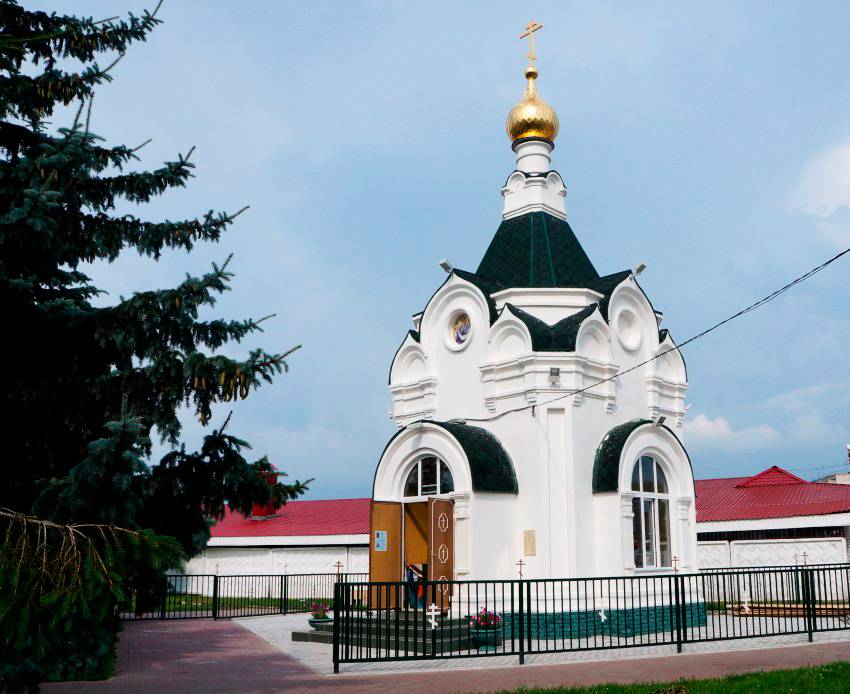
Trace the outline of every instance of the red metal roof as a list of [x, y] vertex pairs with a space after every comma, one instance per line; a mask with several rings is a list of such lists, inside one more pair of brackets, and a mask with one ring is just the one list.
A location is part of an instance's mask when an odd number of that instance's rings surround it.
[[227, 510], [224, 518], [211, 528], [211, 537], [263, 537], [366, 534], [370, 533], [370, 498], [355, 498], [311, 501], [289, 501], [285, 506], [281, 507], [276, 515], [264, 518], [251, 518]]
[[696, 480], [697, 522], [765, 519], [850, 512], [850, 485], [808, 482], [776, 466], [771, 467], [752, 477], [723, 478]]

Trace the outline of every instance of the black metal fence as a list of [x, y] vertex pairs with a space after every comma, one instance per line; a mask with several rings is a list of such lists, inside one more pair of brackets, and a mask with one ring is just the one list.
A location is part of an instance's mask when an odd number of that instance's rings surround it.
[[805, 562], [801, 564], [784, 564], [744, 567], [739, 566], [727, 567], [718, 567], [704, 568], [700, 569], [700, 573], [715, 573], [746, 572], [770, 570], [783, 570], [815, 568], [820, 569], [838, 567], [836, 568], [848, 567], [847, 563], [840, 562], [809, 564]]
[[850, 629], [850, 564], [794, 567], [733, 569], [686, 574], [641, 575], [629, 577], [435, 582], [422, 584], [398, 582], [340, 582], [334, 586], [333, 660], [335, 672], [341, 663], [505, 655], [516, 655], [521, 663], [528, 654], [665, 645], [675, 645], [680, 653], [686, 643], [799, 634], [806, 634], [811, 641], [815, 632]]
[[335, 584], [339, 582], [368, 580], [368, 573], [341, 573], [335, 574], [235, 575], [169, 575], [164, 585], [152, 591], [132, 593], [123, 607], [121, 616], [125, 619], [155, 619], [224, 618], [305, 612], [309, 612], [313, 603], [332, 604]]

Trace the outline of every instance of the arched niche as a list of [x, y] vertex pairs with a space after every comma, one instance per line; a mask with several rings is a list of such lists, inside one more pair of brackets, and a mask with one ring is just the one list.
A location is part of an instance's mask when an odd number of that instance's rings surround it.
[[651, 363], [650, 375], [676, 385], [687, 385], [687, 374], [685, 362], [678, 348], [668, 334], [651, 356], [655, 358]]
[[430, 377], [427, 357], [420, 344], [415, 341], [409, 334], [394, 357], [390, 373], [390, 385], [414, 383]]
[[597, 308], [593, 314], [583, 321], [579, 329], [576, 340], [576, 353], [581, 356], [603, 364], [611, 364], [613, 357], [611, 338], [611, 329]]
[[532, 349], [531, 336], [526, 325], [510, 311], [510, 307], [506, 307], [491, 328], [488, 342], [487, 357], [489, 362], [494, 363], [508, 361], [531, 353]]

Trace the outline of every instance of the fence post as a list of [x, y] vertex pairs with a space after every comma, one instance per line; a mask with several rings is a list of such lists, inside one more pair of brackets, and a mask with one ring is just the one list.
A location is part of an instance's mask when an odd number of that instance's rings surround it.
[[333, 608], [333, 669], [335, 674], [339, 674], [339, 653], [341, 621], [343, 612], [341, 596], [341, 585], [338, 581], [334, 583]]
[[[517, 585], [518, 589], [519, 613], [519, 639], [520, 643], [519, 664], [523, 665], [525, 661], [525, 640], [524, 607], [524, 593], [521, 580]], [[513, 589], [513, 580], [512, 582], [512, 591]]]
[[[526, 594], [527, 600], [525, 613], [527, 621], [526, 635], [527, 643], [527, 651], [531, 652], [532, 633], [531, 624], [531, 585], [530, 581], [526, 580]], [[522, 581], [520, 581], [521, 585]]]
[[168, 587], [166, 582], [161, 591], [160, 602], [160, 619], [166, 619], [166, 607]]
[[279, 614], [286, 614], [285, 603], [285, 594], [286, 590], [285, 586], [286, 580], [286, 576], [281, 574], [280, 579], [279, 604]]
[[677, 576], [673, 575], [667, 580], [672, 580], [674, 584], [674, 608], [676, 635], [676, 639], [677, 653], [682, 653], [682, 647], [681, 613], [680, 610], [681, 605], [680, 584]]
[[679, 621], [681, 637], [681, 644], [686, 643], [688, 639], [688, 634], [687, 630], [688, 624], [688, 614], [689, 608], [686, 587], [685, 576], [680, 574], [677, 576], [681, 582], [680, 591], [680, 613], [681, 617]]
[[219, 583], [219, 576], [215, 575], [213, 578], [213, 584], [212, 607], [212, 618], [217, 621], [218, 618], [218, 605]]
[[813, 570], [807, 569], [803, 569], [802, 574], [803, 585], [804, 607], [805, 612], [808, 638], [809, 643], [813, 641], [813, 636], [815, 616], [814, 575]]

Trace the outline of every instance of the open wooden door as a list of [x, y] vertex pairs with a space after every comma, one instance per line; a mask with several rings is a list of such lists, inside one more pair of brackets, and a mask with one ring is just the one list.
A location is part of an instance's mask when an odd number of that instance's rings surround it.
[[[450, 581], [454, 579], [454, 536], [453, 501], [444, 499], [429, 498], [429, 581]], [[448, 610], [452, 591], [450, 586], [436, 586], [432, 598], [434, 603], [444, 611]]]
[[[369, 565], [370, 581], [386, 581], [397, 582], [402, 579], [402, 534], [403, 530], [402, 517], [403, 507], [400, 502], [373, 501], [371, 506]], [[400, 598], [398, 588], [388, 587], [372, 588], [369, 598], [369, 605], [374, 609], [393, 609], [399, 606]]]

